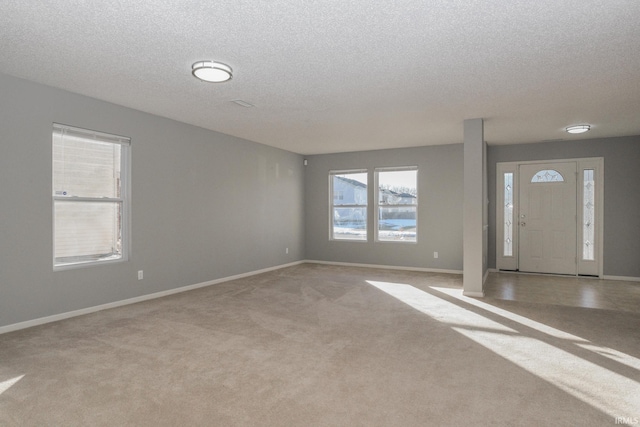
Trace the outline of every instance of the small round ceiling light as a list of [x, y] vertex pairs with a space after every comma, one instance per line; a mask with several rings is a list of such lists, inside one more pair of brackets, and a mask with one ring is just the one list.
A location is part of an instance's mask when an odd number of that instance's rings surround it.
[[222, 63], [211, 61], [200, 61], [192, 64], [192, 74], [197, 78], [203, 81], [217, 83], [228, 81], [232, 78], [232, 70], [230, 66]]
[[574, 126], [570, 126], [566, 128], [566, 132], [573, 134], [578, 134], [586, 132], [590, 130], [590, 125], [576, 125]]

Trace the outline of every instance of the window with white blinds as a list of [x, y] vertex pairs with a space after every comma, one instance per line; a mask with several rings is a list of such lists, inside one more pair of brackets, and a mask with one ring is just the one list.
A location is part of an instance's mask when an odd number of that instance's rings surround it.
[[53, 190], [54, 268], [58, 269], [72, 266], [126, 260], [128, 256], [128, 226], [129, 222], [128, 177], [128, 170], [130, 151], [130, 142], [129, 138], [62, 125], [54, 124], [52, 136], [53, 148]]

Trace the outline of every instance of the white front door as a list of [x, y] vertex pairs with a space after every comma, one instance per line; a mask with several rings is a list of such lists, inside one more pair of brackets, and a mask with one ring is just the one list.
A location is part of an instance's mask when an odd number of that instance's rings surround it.
[[519, 270], [525, 272], [565, 274], [577, 274], [577, 254], [576, 179], [577, 166], [575, 162], [565, 162], [567, 163], [531, 164], [520, 165], [519, 172], [520, 191], [519, 198], [520, 204], [518, 221], [519, 237]]

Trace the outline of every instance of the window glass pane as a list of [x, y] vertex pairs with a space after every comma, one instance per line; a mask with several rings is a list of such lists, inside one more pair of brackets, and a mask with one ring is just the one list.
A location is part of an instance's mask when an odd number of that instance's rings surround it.
[[331, 197], [332, 201], [331, 212], [331, 238], [341, 240], [352, 240], [367, 241], [367, 219], [368, 175], [366, 171], [335, 173], [331, 174]]
[[366, 218], [367, 214], [367, 207], [351, 207], [347, 208], [335, 207], [333, 210], [333, 237], [337, 239], [362, 240], [367, 240], [367, 222]]
[[122, 146], [118, 144], [88, 140], [77, 136], [64, 134], [63, 132], [53, 132], [53, 190], [55, 196], [100, 197], [117, 198], [121, 197], [121, 154]]
[[504, 229], [503, 256], [513, 256], [513, 178], [513, 173], [509, 172], [510, 173], [504, 173], [504, 186], [503, 190], [504, 196]]
[[594, 238], [595, 234], [594, 230], [595, 208], [595, 178], [593, 169], [587, 169], [583, 171], [583, 255], [583, 260], [595, 260], [594, 247]]
[[367, 172], [363, 173], [349, 173], [333, 175], [333, 205], [367, 205]]
[[416, 242], [417, 216], [417, 207], [408, 205], [407, 206], [379, 207], [378, 218], [378, 239], [382, 241], [401, 241]]
[[376, 239], [381, 241], [417, 242], [417, 169], [411, 169], [389, 170], [380, 169], [376, 171], [378, 187], [377, 192], [377, 231]]
[[546, 169], [547, 170], [542, 170], [538, 172], [532, 177], [531, 182], [534, 183], [557, 182], [563, 182], [564, 180], [563, 176], [556, 170], [552, 170]]
[[119, 259], [122, 255], [122, 238], [121, 234], [122, 206], [121, 202], [79, 202], [63, 200], [54, 202], [55, 218], [55, 237], [54, 248], [56, 264], [72, 263], [84, 261], [111, 259]]
[[378, 171], [378, 204], [381, 205], [417, 205], [417, 170], [399, 170], [395, 171]]

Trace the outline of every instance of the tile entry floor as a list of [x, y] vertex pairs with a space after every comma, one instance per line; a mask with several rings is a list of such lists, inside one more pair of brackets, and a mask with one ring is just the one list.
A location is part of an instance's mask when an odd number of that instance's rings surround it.
[[598, 309], [616, 310], [640, 313], [640, 282], [609, 280], [587, 277], [570, 277], [536, 274], [529, 274], [505, 272], [491, 272], [487, 280], [484, 289], [486, 298], [499, 300], [546, 304]]

